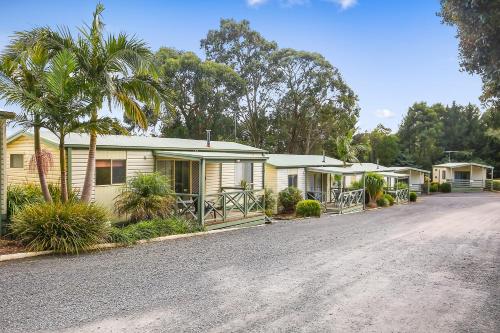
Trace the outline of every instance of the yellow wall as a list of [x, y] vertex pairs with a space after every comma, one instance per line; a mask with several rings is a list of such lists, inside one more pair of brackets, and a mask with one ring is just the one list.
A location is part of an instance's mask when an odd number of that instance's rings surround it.
[[277, 169], [269, 164], [265, 164], [265, 187], [271, 189], [274, 193], [278, 193], [277, 176]]
[[[36, 170], [29, 170], [30, 161], [34, 153], [34, 141], [32, 137], [28, 136], [22, 136], [7, 145], [6, 167], [7, 173], [7, 184], [11, 184], [38, 183], [38, 174]], [[59, 153], [56, 146], [47, 144], [42, 141], [41, 145], [43, 150], [44, 149], [51, 152], [53, 164], [48, 173], [46, 178], [48, 183], [60, 183]], [[24, 154], [24, 159], [23, 168], [10, 168], [10, 154]]]

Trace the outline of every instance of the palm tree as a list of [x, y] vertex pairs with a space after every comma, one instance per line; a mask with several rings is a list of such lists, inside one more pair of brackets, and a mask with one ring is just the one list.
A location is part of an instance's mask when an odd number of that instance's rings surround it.
[[81, 83], [84, 88], [83, 94], [89, 102], [88, 111], [88, 130], [90, 134], [88, 161], [81, 199], [86, 202], [90, 201], [95, 173], [95, 162], [97, 135], [101, 134], [99, 123], [100, 117], [99, 112], [106, 102], [110, 109], [114, 106], [123, 110], [126, 118], [146, 129], [147, 120], [140, 106], [146, 105], [158, 113], [160, 107], [161, 99], [155, 79], [156, 75], [151, 64], [152, 53], [143, 41], [122, 33], [117, 36], [112, 35], [104, 36], [102, 14], [104, 8], [103, 4], [98, 4], [93, 14], [92, 24], [80, 28], [80, 34], [75, 42], [67, 30], [52, 35], [49, 43], [52, 48], [59, 49], [68, 48], [74, 55], [78, 65], [78, 74], [82, 79]]
[[348, 162], [359, 162], [358, 157], [360, 153], [365, 149], [365, 146], [361, 144], [353, 144], [353, 131], [351, 130], [346, 133], [346, 136], [337, 137], [336, 141], [336, 145], [337, 155], [339, 159], [343, 161], [344, 167], [346, 166]]
[[7, 104], [14, 104], [18, 105], [22, 108], [23, 114], [17, 116], [17, 122], [26, 127], [34, 127], [34, 146], [36, 167], [38, 174], [41, 188], [44, 198], [48, 202], [52, 201], [48, 186], [42, 158], [43, 154], [41, 146], [40, 133], [41, 124], [43, 120], [40, 107], [36, 100], [42, 96], [41, 86], [41, 78], [45, 73], [50, 57], [49, 51], [38, 42], [43, 32], [40, 28], [31, 31], [17, 32], [11, 42], [7, 45], [6, 50], [2, 55], [0, 61], [0, 98], [4, 99]]

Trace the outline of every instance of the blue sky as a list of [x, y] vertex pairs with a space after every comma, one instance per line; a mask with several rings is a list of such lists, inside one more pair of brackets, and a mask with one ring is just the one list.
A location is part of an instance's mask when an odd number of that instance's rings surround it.
[[[262, 0], [178, 1], [130, 1], [104, 0], [105, 9], [104, 16], [107, 31], [113, 33], [124, 31], [142, 38], [155, 50], [161, 46], [169, 46], [202, 54], [198, 45], [209, 29], [217, 28], [220, 18], [248, 19], [254, 29], [270, 40], [275, 40], [280, 46], [322, 53], [335, 67], [339, 68], [345, 80], [359, 96], [361, 114], [358, 125], [361, 130], [370, 129], [381, 123], [396, 130], [407, 108], [416, 101], [451, 103], [453, 101], [479, 104], [478, 97], [481, 93], [481, 82], [479, 78], [459, 71], [457, 43], [454, 28], [442, 24], [436, 14], [439, 9], [439, 0]], [[3, 3], [0, 18], [0, 50], [7, 43], [12, 32], [45, 25], [56, 26], [65, 25], [72, 28], [90, 20], [96, 1], [27, 1], [17, 0]], [[0, 100], [0, 108], [16, 111], [14, 107], [6, 107]]]

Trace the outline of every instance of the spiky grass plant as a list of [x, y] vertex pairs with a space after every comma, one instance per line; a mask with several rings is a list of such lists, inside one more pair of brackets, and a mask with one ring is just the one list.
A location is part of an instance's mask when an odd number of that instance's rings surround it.
[[59, 253], [78, 253], [88, 249], [92, 246], [106, 239], [109, 231], [109, 225], [106, 210], [97, 205], [78, 202], [70, 202], [63, 204], [57, 202], [55, 203], [36, 203], [27, 205], [12, 216], [12, 223], [10, 227], [13, 235], [27, 247], [31, 251], [35, 251], [52, 250]]

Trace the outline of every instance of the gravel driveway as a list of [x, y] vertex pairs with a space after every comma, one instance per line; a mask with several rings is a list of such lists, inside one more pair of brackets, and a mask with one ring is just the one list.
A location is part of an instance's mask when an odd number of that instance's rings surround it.
[[302, 221], [275, 223], [271, 225], [70, 257], [42, 257], [0, 264], [0, 331], [5, 332], [183, 332], [288, 331], [321, 332], [325, 331], [408, 332], [500, 332], [500, 195], [488, 193], [438, 195], [424, 198], [420, 203], [343, 216], [330, 216]]

